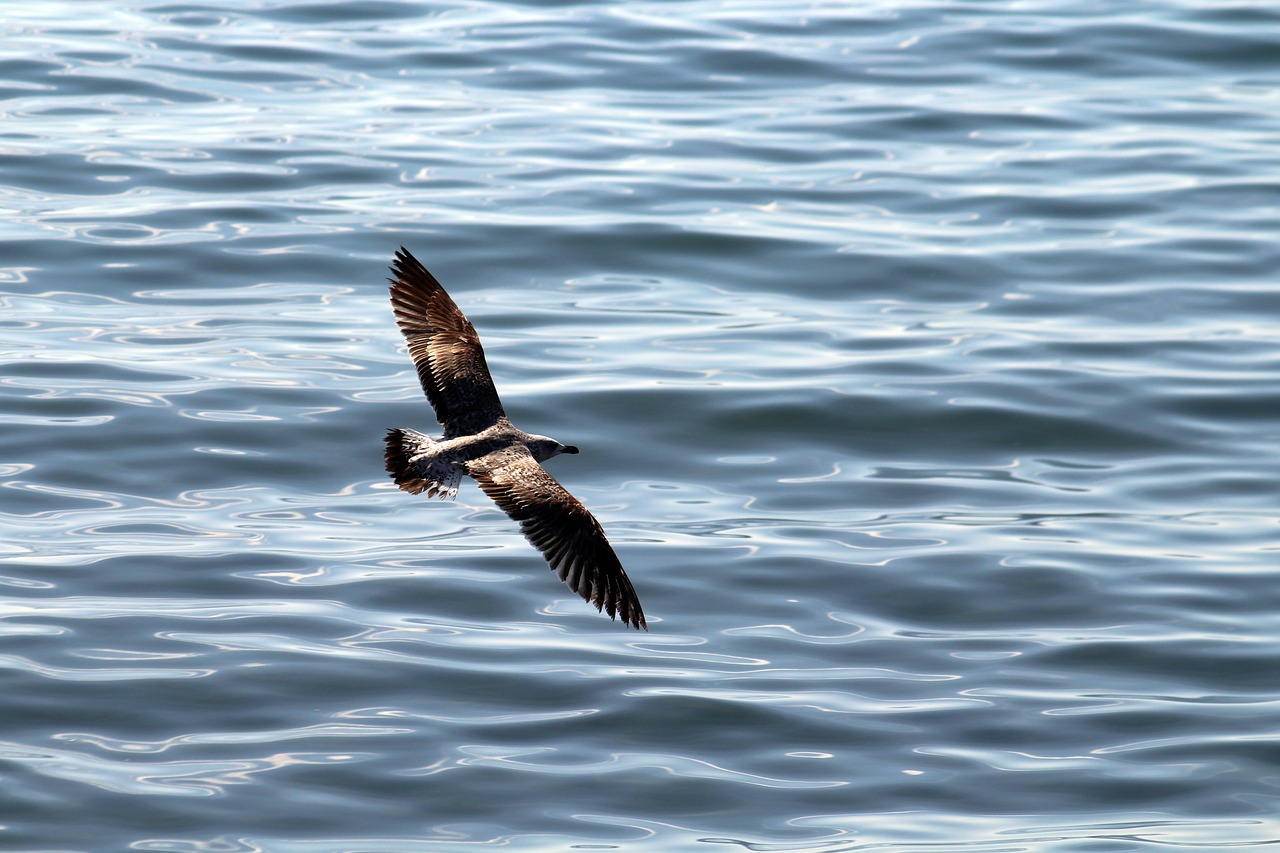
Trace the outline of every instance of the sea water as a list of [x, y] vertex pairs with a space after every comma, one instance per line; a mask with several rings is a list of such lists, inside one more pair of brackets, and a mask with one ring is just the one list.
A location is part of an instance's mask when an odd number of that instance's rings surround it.
[[[575, 2], [331, 0], [200, 3], [9, 3], [0, 77], [0, 849], [30, 851], [458, 853], [479, 850], [1102, 853], [1280, 848], [1280, 346], [1280, 17], [1274, 4], [1231, 0], [1139, 2]], [[515, 423], [582, 449], [547, 466], [603, 523], [646, 608], [649, 634], [609, 622], [560, 583], [510, 520], [469, 481], [451, 504], [400, 493], [382, 469], [382, 437], [390, 426], [437, 430], [387, 303], [385, 268], [402, 244], [438, 276], [479, 329], [501, 397]]]

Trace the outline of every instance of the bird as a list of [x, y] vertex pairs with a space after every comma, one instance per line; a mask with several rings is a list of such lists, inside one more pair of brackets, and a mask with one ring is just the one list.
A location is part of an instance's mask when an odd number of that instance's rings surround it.
[[528, 433], [514, 426], [507, 417], [488, 368], [481, 341], [473, 325], [433, 275], [402, 245], [391, 264], [390, 299], [396, 323], [404, 336], [420, 382], [444, 434], [440, 440], [406, 427], [389, 429], [385, 439], [385, 468], [402, 491], [445, 499], [455, 498], [464, 473], [470, 477], [508, 516], [519, 523], [522, 532], [562, 581], [598, 610], [632, 628], [648, 631], [641, 604], [623, 567], [597, 518], [540, 464], [560, 454], [578, 454], [580, 449], [546, 436]]

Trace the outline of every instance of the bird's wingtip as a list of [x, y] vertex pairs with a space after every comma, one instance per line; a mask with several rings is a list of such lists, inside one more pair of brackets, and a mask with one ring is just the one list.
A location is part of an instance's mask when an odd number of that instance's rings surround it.
[[[621, 608], [618, 608], [617, 617], [623, 624], [636, 630], [649, 631], [645, 617], [643, 613], [639, 608], [638, 602], [636, 602], [631, 613], [622, 612]], [[610, 613], [610, 618], [615, 619], [614, 613]]]
[[406, 281], [413, 281], [435, 289], [440, 287], [439, 283], [425, 266], [408, 250], [402, 244], [395, 254], [393, 263], [389, 266], [395, 277], [387, 279], [394, 285]]

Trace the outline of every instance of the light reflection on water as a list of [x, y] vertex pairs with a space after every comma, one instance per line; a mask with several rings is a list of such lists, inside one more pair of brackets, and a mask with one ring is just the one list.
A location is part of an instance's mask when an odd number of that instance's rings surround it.
[[[14, 8], [0, 143], [0, 357], [0, 672], [5, 676], [0, 846], [15, 849], [218, 851], [684, 849], [988, 851], [1251, 849], [1280, 845], [1274, 768], [1276, 331], [1275, 144], [1268, 9], [1194, 5], [1109, 10], [800, 4], [444, 5], [367, 2]], [[584, 448], [548, 466], [601, 518], [644, 600], [652, 633], [623, 632], [562, 589], [504, 516], [474, 488], [448, 504], [399, 493], [383, 474], [380, 437], [389, 426], [433, 426], [380, 284], [399, 244], [425, 260], [479, 327], [507, 409], [517, 422]]]

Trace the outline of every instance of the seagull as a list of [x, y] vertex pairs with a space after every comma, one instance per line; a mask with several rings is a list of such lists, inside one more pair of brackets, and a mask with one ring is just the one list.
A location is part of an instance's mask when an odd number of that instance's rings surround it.
[[492, 380], [477, 331], [438, 281], [402, 246], [392, 266], [390, 297], [396, 321], [406, 339], [420, 382], [444, 432], [440, 441], [412, 429], [398, 428], [387, 431], [385, 465], [400, 490], [448, 500], [455, 497], [463, 474], [470, 475], [496, 504], [521, 526], [523, 534], [567, 585], [602, 612], [636, 629], [648, 630], [638, 597], [597, 519], [539, 463], [558, 455], [580, 453], [578, 448], [545, 436], [525, 433], [508, 420]]

